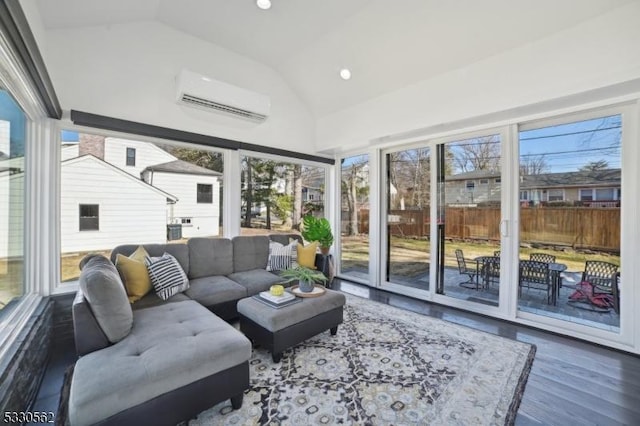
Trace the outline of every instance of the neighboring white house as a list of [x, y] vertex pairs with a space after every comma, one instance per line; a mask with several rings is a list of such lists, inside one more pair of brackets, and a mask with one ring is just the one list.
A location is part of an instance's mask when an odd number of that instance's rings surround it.
[[147, 167], [142, 173], [142, 177], [145, 182], [169, 192], [178, 198], [177, 203], [168, 205], [167, 223], [182, 224], [182, 236], [186, 238], [197, 236], [213, 236], [219, 234], [220, 190], [220, 181], [221, 173], [180, 160], [175, 160], [165, 163]]
[[133, 176], [114, 166], [91, 155], [84, 155], [61, 162], [61, 185], [64, 189], [61, 194], [61, 244], [63, 253], [93, 250], [108, 249], [120, 244], [133, 243], [166, 243], [167, 203], [176, 202], [176, 197]]
[[[81, 135], [79, 143], [63, 143], [61, 152], [62, 166], [62, 191], [61, 236], [63, 253], [111, 248], [122, 243], [163, 243], [167, 241], [167, 224], [181, 224], [183, 237], [218, 235], [220, 222], [220, 173], [179, 160], [174, 156], [152, 143], [118, 138], [106, 138], [90, 135]], [[96, 226], [91, 220], [98, 220], [99, 230], [80, 229], [83, 225]]]

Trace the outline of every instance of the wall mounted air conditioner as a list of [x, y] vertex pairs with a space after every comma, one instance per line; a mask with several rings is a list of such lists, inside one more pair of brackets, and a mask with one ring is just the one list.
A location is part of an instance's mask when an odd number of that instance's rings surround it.
[[209, 111], [214, 111], [257, 122], [262, 122], [268, 118], [270, 110], [270, 100], [268, 96], [220, 81], [183, 69], [177, 77], [177, 101], [181, 104], [190, 106]]

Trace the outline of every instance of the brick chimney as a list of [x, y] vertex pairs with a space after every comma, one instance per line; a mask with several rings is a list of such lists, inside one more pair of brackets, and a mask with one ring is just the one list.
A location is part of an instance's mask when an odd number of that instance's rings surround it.
[[79, 136], [79, 156], [90, 154], [100, 159], [104, 160], [105, 146], [105, 137], [96, 135], [85, 134], [81, 133]]

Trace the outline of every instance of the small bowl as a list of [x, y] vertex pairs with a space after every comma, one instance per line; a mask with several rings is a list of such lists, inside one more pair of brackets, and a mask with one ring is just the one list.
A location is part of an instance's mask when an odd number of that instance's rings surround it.
[[280, 296], [284, 294], [284, 287], [281, 285], [272, 285], [270, 288], [270, 293], [275, 296]]

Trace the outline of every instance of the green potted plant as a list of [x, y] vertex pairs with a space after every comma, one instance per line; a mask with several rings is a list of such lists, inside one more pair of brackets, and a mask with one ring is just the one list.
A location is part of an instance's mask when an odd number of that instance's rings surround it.
[[285, 282], [299, 281], [299, 291], [305, 292], [309, 292], [313, 291], [314, 283], [319, 282], [323, 283], [327, 281], [327, 277], [321, 272], [304, 267], [300, 266], [283, 271], [280, 275], [282, 278], [286, 278]]
[[329, 253], [329, 250], [334, 241], [334, 239], [329, 221], [325, 218], [317, 218], [311, 215], [307, 215], [303, 217], [303, 228], [301, 232], [303, 238], [310, 242], [318, 242], [322, 253], [325, 255]]

